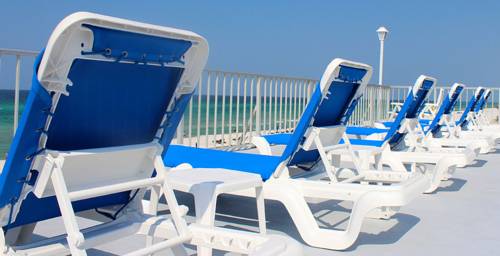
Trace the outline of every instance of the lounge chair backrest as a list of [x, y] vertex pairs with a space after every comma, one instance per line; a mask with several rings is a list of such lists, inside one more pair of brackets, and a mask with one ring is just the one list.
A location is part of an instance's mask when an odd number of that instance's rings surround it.
[[478, 87], [473, 94], [470, 99], [460, 118], [459, 119], [456, 124], [457, 126], [466, 127], [468, 122], [467, 120], [467, 116], [468, 116], [470, 112], [474, 110], [480, 99], [484, 93], [485, 89], [481, 87]]
[[389, 140], [390, 145], [393, 146], [399, 144], [403, 139], [405, 134], [398, 132], [402, 124], [405, 119], [413, 119], [418, 117], [420, 113], [423, 108], [425, 100], [433, 86], [437, 83], [436, 79], [425, 75], [421, 75], [416, 81], [414, 85], [408, 94], [400, 111], [396, 117], [392, 125], [386, 135], [384, 140]]
[[[85, 152], [108, 151], [114, 147], [130, 147], [127, 152], [137, 150], [137, 157], [146, 157], [147, 153], [158, 149], [159, 141], [168, 142], [179, 121], [170, 117], [177, 111], [181, 111], [178, 105], [191, 95], [208, 56], [208, 45], [203, 38], [191, 32], [140, 23], [89, 13], [77, 13], [67, 17], [57, 26], [49, 40], [46, 50], [41, 53], [35, 63], [32, 85], [21, 120], [0, 177], [0, 212], [4, 229], [55, 217], [61, 215], [54, 196], [39, 198], [32, 193], [32, 186], [37, 183], [43, 157], [52, 152], [77, 151], [83, 156], [72, 159], [85, 159]], [[82, 200], [74, 203], [75, 212], [111, 205], [127, 203], [130, 199], [130, 191]], [[152, 174], [152, 167], [138, 162], [136, 166], [141, 166]], [[83, 181], [67, 181], [68, 184], [82, 185]], [[125, 168], [123, 175], [132, 175], [130, 168]], [[74, 167], [67, 170], [85, 171]], [[86, 179], [98, 179], [101, 177], [86, 177]]]
[[426, 131], [426, 132], [430, 132], [435, 133], [440, 130], [441, 124], [440, 126], [441, 120], [443, 115], [450, 115], [453, 110], [458, 100], [461, 93], [465, 87], [465, 85], [459, 83], [455, 83], [450, 89], [449, 93], [447, 94], [443, 100], [437, 113], [429, 126]]
[[[335, 59], [329, 64], [320, 81], [316, 86], [308, 103], [302, 115], [282, 156], [282, 161], [290, 157], [290, 165], [294, 162], [302, 162], [307, 154], [299, 147], [303, 142], [308, 128], [312, 126], [319, 127], [342, 125], [346, 124], [365, 88], [371, 76], [372, 70], [370, 66], [364, 64], [352, 62], [340, 59]], [[318, 159], [314, 152], [311, 152], [309, 157]]]
[[483, 95], [476, 106], [474, 110], [476, 113], [483, 109], [484, 109], [489, 98], [491, 94], [491, 89], [486, 89]]

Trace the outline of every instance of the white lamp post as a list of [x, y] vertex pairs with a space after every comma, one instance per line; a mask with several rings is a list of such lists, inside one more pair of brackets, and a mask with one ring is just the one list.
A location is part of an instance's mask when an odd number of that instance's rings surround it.
[[379, 70], [379, 85], [382, 85], [383, 81], [383, 73], [384, 53], [384, 41], [387, 36], [388, 32], [389, 32], [384, 26], [380, 27], [375, 31], [378, 33], [378, 37], [380, 41], [380, 51]]

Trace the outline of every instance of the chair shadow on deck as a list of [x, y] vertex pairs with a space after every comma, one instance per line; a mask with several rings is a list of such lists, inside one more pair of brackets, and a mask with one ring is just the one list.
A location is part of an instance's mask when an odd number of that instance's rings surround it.
[[495, 151], [490, 153], [491, 154], [496, 154], [500, 153], [500, 148], [495, 148]]
[[357, 249], [357, 247], [364, 245], [376, 245], [393, 244], [400, 240], [403, 236], [411, 230], [416, 224], [420, 222], [420, 218], [408, 214], [398, 213], [389, 220], [374, 220], [380, 222], [397, 222], [388, 229], [377, 233], [367, 233], [362, 231], [359, 236], [356, 242], [349, 248], [345, 251], [353, 251]]
[[460, 190], [467, 182], [467, 180], [456, 178], [450, 178], [449, 180], [445, 181], [442, 182], [440, 187], [438, 188], [432, 193], [430, 194], [435, 194], [441, 192], [456, 192]]
[[[396, 242], [417, 224], [421, 220], [417, 217], [412, 215], [398, 213], [389, 220], [372, 219], [366, 218], [361, 232], [357, 240], [347, 251], [355, 250], [359, 246], [369, 244], [392, 244]], [[224, 227], [239, 230], [258, 232], [257, 209], [256, 211], [255, 199], [230, 195], [224, 195], [219, 197], [217, 207], [216, 222]], [[309, 204], [314, 214], [319, 225], [323, 228], [337, 230], [341, 230], [345, 228], [349, 219], [352, 203], [348, 202], [341, 202], [333, 200], [328, 200], [319, 202], [310, 202]], [[285, 234], [306, 245], [295, 226], [285, 207], [279, 201], [266, 200], [266, 212], [267, 228], [273, 233], [280, 233]], [[191, 195], [183, 193], [176, 194], [180, 204], [184, 204], [190, 208], [188, 215], [194, 216], [194, 204]], [[368, 233], [374, 230], [377, 230], [373, 233]]]
[[480, 159], [475, 159], [473, 164], [471, 164], [465, 167], [466, 168], [460, 168], [463, 169], [467, 169], [467, 167], [483, 167], [487, 162], [486, 160]]
[[[87, 250], [88, 255], [93, 256], [115, 256], [116, 254], [98, 249], [93, 248]], [[49, 237], [41, 235], [35, 233], [35, 234], [32, 235], [32, 241], [40, 241], [46, 239], [50, 238]]]

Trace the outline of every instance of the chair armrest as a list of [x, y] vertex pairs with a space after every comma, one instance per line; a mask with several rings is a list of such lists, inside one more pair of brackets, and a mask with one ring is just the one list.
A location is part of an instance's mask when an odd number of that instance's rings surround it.
[[392, 126], [394, 122], [390, 121], [386, 121], [382, 122], [374, 122], [374, 128], [381, 129], [388, 129]]
[[251, 140], [251, 143], [257, 147], [259, 154], [264, 155], [268, 155], [272, 156], [273, 155], [272, 152], [271, 147], [269, 143], [264, 137], [258, 136], [253, 136]]

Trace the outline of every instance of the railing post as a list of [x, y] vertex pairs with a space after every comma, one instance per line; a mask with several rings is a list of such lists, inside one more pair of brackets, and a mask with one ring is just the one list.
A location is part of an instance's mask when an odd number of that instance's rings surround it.
[[14, 105], [13, 128], [13, 134], [15, 134], [18, 124], [19, 104], [19, 100], [20, 80], [20, 72], [21, 64], [20, 66], [21, 61], [21, 57], [20, 55], [16, 55], [16, 66], [15, 85]]
[[500, 123], [500, 89], [497, 88], [498, 96], [498, 105], [497, 103], [498, 114], [497, 119], [498, 117], [497, 121], [498, 119], [498, 123]]
[[256, 107], [256, 121], [255, 123], [256, 127], [256, 131], [258, 135], [261, 135], [261, 77], [259, 77], [257, 82], [256, 95], [256, 104], [255, 109]]
[[375, 102], [375, 95], [373, 89], [370, 89], [370, 96], [369, 100], [370, 100], [369, 104], [369, 108], [370, 126], [374, 126], [373, 125], [375, 121]]

